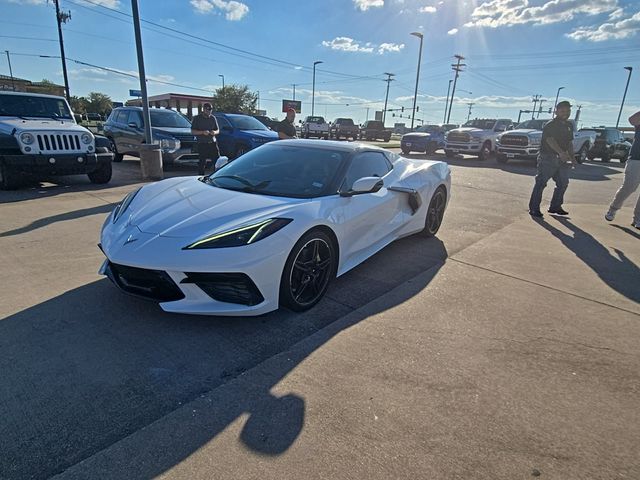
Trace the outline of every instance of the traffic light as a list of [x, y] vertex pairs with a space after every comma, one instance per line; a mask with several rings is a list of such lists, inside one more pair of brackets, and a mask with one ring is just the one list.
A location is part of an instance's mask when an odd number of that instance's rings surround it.
[[392, 117], [395, 117], [395, 113], [392, 113]]
[[402, 106], [401, 109], [402, 112], [404, 112], [404, 106]]
[[419, 106], [416, 107], [416, 112], [419, 112]]

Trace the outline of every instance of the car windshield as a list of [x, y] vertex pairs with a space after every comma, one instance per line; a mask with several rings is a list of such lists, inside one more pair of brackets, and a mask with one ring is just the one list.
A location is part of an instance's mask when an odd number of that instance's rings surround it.
[[150, 109], [151, 125], [155, 127], [176, 128], [191, 128], [191, 124], [187, 118], [177, 112], [170, 110], [158, 110]]
[[464, 124], [464, 127], [470, 127], [477, 128], [485, 130], [492, 130], [496, 122], [495, 120], [481, 120], [477, 119], [475, 120], [469, 121]]
[[239, 115], [228, 115], [227, 117], [234, 127], [241, 130], [268, 130], [268, 128], [261, 122], [254, 118], [249, 116]]
[[549, 119], [532, 119], [520, 123], [515, 127], [518, 129], [529, 129], [542, 130], [545, 124], [549, 122]]
[[427, 133], [431, 133], [438, 132], [439, 128], [438, 126], [434, 125], [425, 125], [420, 127], [415, 131], [418, 132]]
[[311, 198], [335, 194], [337, 190], [336, 176], [349, 156], [351, 152], [321, 148], [311, 148], [307, 146], [281, 145], [275, 142], [247, 152], [212, 175], [206, 178], [206, 182], [216, 187], [259, 194], [298, 198]]
[[0, 116], [7, 116], [49, 118], [72, 119], [72, 116], [65, 100], [60, 98], [22, 95], [16, 95], [0, 94]]
[[320, 124], [325, 123], [325, 121], [323, 117], [308, 117], [307, 122], [308, 123], [315, 123]]

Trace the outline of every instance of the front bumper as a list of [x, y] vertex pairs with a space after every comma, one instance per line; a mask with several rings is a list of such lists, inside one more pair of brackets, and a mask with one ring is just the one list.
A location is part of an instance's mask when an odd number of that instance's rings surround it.
[[520, 148], [516, 147], [504, 147], [499, 145], [497, 148], [498, 155], [503, 155], [510, 159], [537, 159], [539, 152], [539, 148], [537, 147]]
[[186, 163], [197, 163], [199, 159], [199, 155], [197, 151], [197, 147], [195, 146], [187, 148], [182, 148], [176, 151], [171, 153], [167, 152], [163, 152], [162, 156], [163, 160], [163, 164]]
[[455, 153], [464, 153], [475, 154], [480, 153], [483, 143], [446, 143], [445, 150], [451, 151]]
[[77, 154], [51, 155], [0, 155], [0, 159], [3, 161], [5, 166], [16, 172], [34, 175], [61, 175], [84, 174], [90, 173], [94, 171], [103, 163], [110, 163], [113, 158], [113, 153], [107, 153]]
[[428, 145], [433, 141], [429, 140], [415, 140], [409, 139], [407, 140], [401, 140], [401, 148], [414, 151], [421, 151], [419, 152], [426, 151]]
[[[141, 232], [136, 226], [128, 226], [118, 235], [102, 234], [100, 247], [107, 258], [98, 273], [108, 276], [122, 291], [158, 301], [161, 308], [168, 312], [188, 314], [231, 316], [256, 316], [275, 310], [279, 307], [280, 281], [290, 246], [296, 242], [281, 233], [270, 236], [253, 245], [231, 248], [192, 250], [181, 250], [190, 241], [184, 238], [167, 237]], [[126, 285], [114, 272], [119, 269], [130, 269], [123, 277], [126, 283], [129, 274], [133, 275]], [[248, 295], [252, 299], [248, 301], [237, 299]], [[234, 301], [220, 301], [225, 299]]]

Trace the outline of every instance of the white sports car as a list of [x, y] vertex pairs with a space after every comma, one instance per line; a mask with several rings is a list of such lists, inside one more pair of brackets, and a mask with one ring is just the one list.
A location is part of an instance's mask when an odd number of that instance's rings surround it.
[[[322, 298], [332, 278], [344, 274], [398, 238], [421, 232], [428, 236], [435, 235], [441, 224], [450, 193], [450, 169], [444, 162], [405, 159], [390, 151], [357, 143], [309, 140], [284, 140], [264, 145], [247, 153], [208, 176], [172, 178], [144, 186], [126, 196], [108, 217], [102, 229], [100, 247], [107, 257], [100, 270], [125, 292], [159, 301], [164, 311], [193, 314], [230, 315], [258, 315], [275, 310], [281, 305], [296, 311], [308, 310]], [[218, 164], [228, 161], [223, 156]]]

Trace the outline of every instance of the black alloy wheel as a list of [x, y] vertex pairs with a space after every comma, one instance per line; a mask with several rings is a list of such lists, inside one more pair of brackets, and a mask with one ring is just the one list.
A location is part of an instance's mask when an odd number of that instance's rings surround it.
[[110, 142], [110, 150], [114, 153], [113, 162], [119, 163], [117, 162], [122, 162], [124, 155], [117, 152], [116, 144], [115, 143], [113, 139], [109, 138]]
[[292, 250], [286, 262], [281, 281], [280, 294], [280, 303], [292, 310], [300, 312], [308, 310], [321, 300], [325, 293], [331, 280], [335, 276], [337, 255], [332, 241], [327, 234], [319, 230], [314, 230], [304, 235], [296, 244]]
[[429, 204], [425, 221], [425, 227], [422, 232], [425, 237], [432, 237], [436, 235], [442, 223], [446, 206], [446, 191], [444, 187], [440, 185], [436, 190]]

